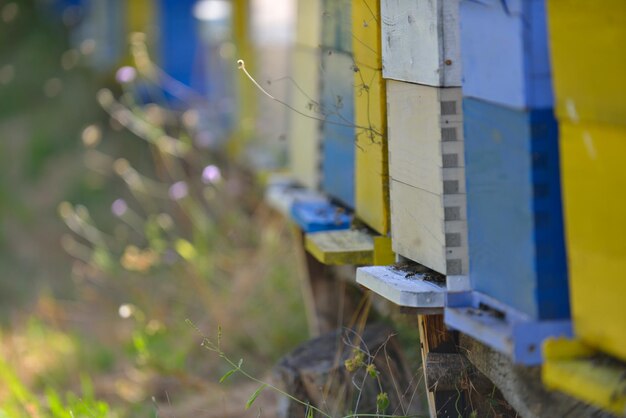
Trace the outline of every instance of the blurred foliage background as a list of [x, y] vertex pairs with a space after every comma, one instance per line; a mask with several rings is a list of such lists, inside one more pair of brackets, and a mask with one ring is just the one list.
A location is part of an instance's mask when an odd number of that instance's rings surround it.
[[[249, 393], [236, 378], [218, 387], [217, 380], [226, 370], [221, 362], [201, 348], [202, 336], [184, 321], [189, 318], [203, 333], [214, 336], [221, 324], [224, 348], [235, 358], [243, 357], [250, 371], [263, 376], [277, 358], [308, 336], [298, 281], [301, 275], [290, 228], [264, 206], [253, 181], [212, 151], [198, 146], [193, 140], [198, 114], [168, 110], [166, 103], [136, 104], [128, 93], [130, 79], [121, 87], [112, 73], [97, 73], [83, 63], [91, 52], [88, 44], [73, 49], [62, 21], [50, 18], [36, 0], [0, 1], [0, 417], [91, 417], [182, 416], [230, 416], [245, 416], [242, 408]], [[148, 126], [147, 135], [136, 135], [122, 125]]]

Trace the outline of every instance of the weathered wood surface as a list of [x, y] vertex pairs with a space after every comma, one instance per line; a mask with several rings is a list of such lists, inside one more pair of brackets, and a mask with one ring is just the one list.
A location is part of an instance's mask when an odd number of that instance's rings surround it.
[[430, 310], [443, 309], [445, 301], [445, 284], [432, 281], [428, 277], [437, 277], [437, 274], [430, 276], [426, 273], [421, 271], [405, 270], [392, 266], [370, 266], [358, 268], [356, 276], [357, 283], [371, 290], [375, 293], [400, 306]]
[[[420, 410], [417, 398], [413, 396], [414, 386], [417, 382], [411, 380], [399, 346], [393, 337], [394, 331], [385, 325], [368, 325], [361, 331], [346, 330], [332, 332], [305, 343], [283, 358], [275, 368], [275, 372], [282, 382], [282, 386], [287, 392], [312, 405], [330, 413], [334, 416], [342, 416], [352, 410], [362, 413], [376, 413], [376, 396], [381, 390], [389, 396], [390, 405], [385, 412], [399, 414], [417, 414], [422, 415], [425, 411]], [[354, 348], [361, 350], [366, 364], [372, 364], [378, 372], [378, 379], [373, 378], [365, 372], [365, 367], [360, 367], [351, 373], [346, 369], [345, 362], [354, 358]], [[286, 400], [281, 409], [283, 418], [305, 417], [306, 406]]]
[[461, 31], [461, 54], [463, 74], [463, 95], [520, 109], [525, 108], [542, 108], [551, 107], [553, 102], [549, 60], [545, 8], [546, 0], [461, 0], [460, 9]]
[[382, 25], [383, 73], [386, 78], [436, 86], [461, 86], [461, 75], [458, 0], [411, 1], [383, 0], [381, 5]]
[[315, 258], [324, 264], [329, 265], [386, 265], [394, 262], [394, 257], [391, 248], [391, 240], [387, 237], [374, 236], [366, 230], [355, 230], [321, 232], [306, 234], [305, 241], [305, 247]]
[[465, 186], [465, 170], [462, 120], [461, 90], [457, 88], [439, 88], [394, 81], [387, 81], [389, 141], [390, 184], [393, 249], [401, 255], [444, 274], [453, 275], [464, 275], [468, 273]]
[[556, 417], [573, 418], [608, 418], [612, 415], [582, 403], [561, 393], [547, 390], [543, 385], [540, 379], [540, 368], [515, 366], [507, 357], [495, 351], [464, 334], [460, 334], [459, 344], [462, 353], [466, 355], [473, 365], [492, 381], [496, 385], [510, 405], [524, 418], [552, 418]]
[[307, 234], [305, 238], [305, 247], [316, 259], [325, 264], [330, 265], [339, 265], [346, 264], [361, 265], [372, 264], [374, 257], [374, 242], [372, 236], [366, 232], [358, 230], [340, 231], [322, 232]]

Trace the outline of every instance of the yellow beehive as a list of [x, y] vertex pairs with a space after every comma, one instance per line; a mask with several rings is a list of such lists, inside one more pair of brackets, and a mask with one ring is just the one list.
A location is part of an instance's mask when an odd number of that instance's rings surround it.
[[585, 0], [548, 0], [549, 31], [557, 114], [561, 121], [587, 121], [591, 122], [626, 125], [626, 56], [620, 46], [626, 45], [626, 2], [622, 0], [589, 1]]
[[355, 169], [356, 173], [355, 186], [355, 206], [357, 217], [381, 234], [387, 234], [389, 230], [389, 202], [387, 157], [385, 84], [382, 77], [380, 0], [355, 0], [352, 5], [353, 54], [356, 68], [354, 75], [355, 95], [356, 152]]
[[[290, 105], [308, 115], [318, 117], [315, 107], [319, 100], [319, 81], [321, 21], [322, 13], [320, 0], [298, 0], [297, 5], [297, 20], [296, 41], [292, 51], [292, 77], [295, 83], [291, 91], [290, 98]], [[289, 144], [289, 158], [290, 172], [299, 183], [311, 189], [317, 189], [319, 181], [320, 137], [319, 120], [292, 113], [290, 117], [290, 125], [288, 138]]]
[[626, 182], [626, 172], [624, 168], [624, 156], [626, 152], [626, 128], [603, 125], [561, 123], [561, 164], [569, 270], [572, 315], [576, 336], [588, 345], [620, 358], [626, 361], [626, 281], [623, 276], [626, 269], [626, 218], [624, 211], [626, 196], [622, 190]]

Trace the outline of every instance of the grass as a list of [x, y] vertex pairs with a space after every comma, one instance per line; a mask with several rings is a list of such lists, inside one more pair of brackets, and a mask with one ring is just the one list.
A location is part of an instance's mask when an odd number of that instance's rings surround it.
[[[207, 151], [191, 153], [178, 161], [122, 128], [98, 106], [96, 93], [107, 78], [80, 64], [64, 69], [61, 57], [71, 49], [64, 28], [37, 14], [32, 1], [17, 1], [19, 13], [13, 20], [0, 22], [0, 67], [14, 68], [14, 78], [0, 86], [0, 218], [0, 319], [0, 416], [68, 417], [71, 410], [75, 417], [122, 417], [153, 416], [166, 406], [174, 417], [195, 396], [208, 399], [195, 407], [218, 411], [223, 400], [210, 395], [225, 367], [202, 350], [200, 337], [184, 322], [189, 317], [206, 333], [222, 325], [229, 338], [223, 344], [235, 357], [245, 357], [251, 373], [263, 375], [280, 355], [307, 337], [290, 230], [284, 222], [264, 207], [254, 185]], [[132, 169], [159, 185], [157, 198], [136, 192], [119, 169], [123, 157]], [[203, 168], [210, 164], [220, 166], [222, 181], [208, 187], [199, 182]], [[168, 196], [168, 189], [181, 180], [189, 185], [190, 195], [175, 201]], [[100, 134], [99, 142], [85, 144], [80, 138], [86, 126], [94, 126]], [[111, 214], [111, 203], [122, 198], [129, 208], [124, 217]], [[154, 118], [163, 108], [153, 106], [141, 109], [145, 118]], [[89, 241], [95, 228], [103, 241]], [[121, 92], [119, 86], [109, 85], [117, 97]], [[235, 389], [240, 382], [234, 378], [228, 387]], [[181, 131], [180, 126], [167, 126], [174, 133]]]

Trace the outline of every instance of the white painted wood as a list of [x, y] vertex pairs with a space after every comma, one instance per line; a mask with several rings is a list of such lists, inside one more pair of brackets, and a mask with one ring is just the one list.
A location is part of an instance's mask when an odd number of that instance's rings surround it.
[[391, 224], [393, 249], [401, 255], [441, 273], [451, 275], [463, 275], [468, 273], [467, 251], [466, 200], [462, 105], [462, 90], [456, 87], [442, 88], [391, 80], [387, 80], [387, 96], [388, 134], [391, 210]]
[[367, 267], [362, 267], [357, 269], [356, 279], [358, 283], [366, 287], [381, 296], [400, 306], [416, 308], [443, 308], [445, 301], [446, 288], [432, 282], [423, 280], [423, 275], [417, 274], [413, 275], [390, 266], [371, 266]]
[[438, 88], [388, 80], [388, 114], [389, 128], [390, 175], [394, 179], [437, 194], [444, 194], [451, 181], [457, 181], [454, 193], [465, 193], [464, 168], [464, 156], [462, 136], [461, 93], [459, 88]]
[[467, 247], [467, 228], [465, 207], [466, 201], [464, 194], [446, 195], [441, 195], [420, 189], [392, 179], [390, 183], [392, 247], [394, 251], [403, 256], [443, 274], [458, 275], [468, 274]]
[[457, 181], [457, 193], [465, 193], [462, 112], [462, 94], [460, 88], [440, 88], [387, 80], [387, 101], [390, 177], [395, 180], [438, 194], [444, 194], [444, 185], [450, 186], [452, 181]]
[[383, 77], [387, 78], [435, 86], [461, 86], [461, 72], [459, 22], [459, 0], [381, 0]]

